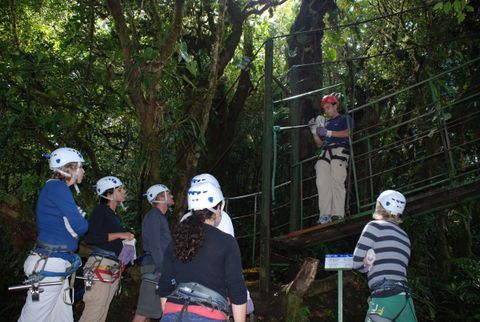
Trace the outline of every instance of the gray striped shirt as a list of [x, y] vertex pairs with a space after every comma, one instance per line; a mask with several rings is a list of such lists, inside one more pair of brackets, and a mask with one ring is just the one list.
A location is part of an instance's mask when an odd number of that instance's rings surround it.
[[407, 269], [410, 256], [410, 248], [411, 246], [409, 238], [405, 231], [393, 222], [385, 220], [375, 220], [370, 222], [365, 226], [356, 246], [353, 256], [353, 268], [365, 272], [363, 262], [364, 257], [369, 249], [375, 250], [376, 258], [373, 266], [368, 273], [368, 284], [370, 288], [375, 283], [384, 279], [403, 281], [407, 281]]

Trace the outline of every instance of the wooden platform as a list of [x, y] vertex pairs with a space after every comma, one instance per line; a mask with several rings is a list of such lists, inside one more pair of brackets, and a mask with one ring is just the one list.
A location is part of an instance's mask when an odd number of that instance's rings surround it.
[[[327, 242], [344, 238], [348, 236], [359, 234], [367, 222], [371, 220], [371, 214], [353, 216], [340, 221], [311, 227], [274, 238], [273, 243], [279, 243], [289, 247], [304, 247]], [[434, 189], [408, 197], [407, 202], [407, 211], [406, 216], [411, 216], [423, 214], [441, 210], [472, 199], [480, 198], [480, 177], [474, 181], [462, 184], [454, 184]]]

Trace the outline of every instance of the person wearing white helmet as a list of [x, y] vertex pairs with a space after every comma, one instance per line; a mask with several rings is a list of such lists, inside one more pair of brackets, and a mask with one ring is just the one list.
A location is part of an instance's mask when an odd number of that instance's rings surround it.
[[402, 221], [402, 217], [406, 204], [406, 198], [400, 192], [392, 190], [386, 190], [379, 195], [373, 215], [373, 220], [366, 225], [359, 239], [353, 254], [353, 268], [368, 274], [368, 284], [371, 294], [371, 298], [365, 321], [372, 322], [380, 321], [385, 322], [389, 321], [408, 322], [417, 321], [413, 301], [407, 283], [407, 269], [411, 251], [411, 244], [408, 235], [399, 225]]
[[152, 207], [146, 214], [142, 223], [142, 234], [144, 254], [141, 269], [142, 278], [136, 312], [133, 322], [143, 322], [152, 319], [160, 319], [162, 312], [160, 301], [160, 297], [156, 292], [156, 286], [160, 277], [164, 256], [165, 249], [172, 239], [166, 215], [167, 211], [174, 205], [174, 199], [169, 188], [162, 184], [155, 184], [148, 189], [145, 195]]
[[54, 285], [44, 286], [37, 300], [33, 299], [32, 287], [29, 291], [18, 322], [63, 321], [73, 321], [73, 315], [70, 297], [68, 290], [68, 277], [75, 272], [81, 264], [81, 259], [76, 253], [78, 246], [78, 239], [88, 231], [88, 224], [84, 217], [84, 213], [77, 205], [73, 197], [70, 187], [81, 183], [84, 175], [83, 163], [85, 162], [83, 157], [77, 150], [70, 148], [58, 148], [49, 155], [49, 166], [53, 173], [52, 177], [46, 183], [40, 192], [36, 207], [36, 221], [38, 229], [37, 243], [24, 263], [24, 270], [27, 277], [26, 284], [30, 284], [61, 281], [60, 285]]
[[241, 257], [239, 247], [234, 238], [216, 228], [221, 219], [221, 214], [224, 204], [224, 198], [220, 188], [209, 182], [191, 186], [188, 192], [188, 208], [192, 210], [192, 215], [179, 224], [173, 236], [173, 240], [167, 247], [160, 280], [158, 284], [158, 292], [161, 297], [164, 313], [161, 322], [178, 321], [204, 321], [227, 320], [227, 316], [230, 309], [227, 297], [232, 301], [231, 310], [235, 322], [242, 322], [246, 320], [246, 311], [247, 291], [242, 272]]
[[[228, 213], [222, 210], [222, 214], [221, 219], [217, 227], [220, 230], [235, 237], [235, 234], [233, 224], [231, 218]], [[209, 182], [215, 186], [219, 189], [222, 189], [217, 179], [212, 175], [207, 173], [203, 173], [195, 176], [191, 180], [191, 187], [203, 183]], [[191, 215], [191, 209], [189, 208], [187, 213], [180, 219], [180, 223]]]
[[101, 322], [106, 320], [110, 304], [118, 288], [121, 275], [124, 263], [123, 264], [119, 258], [123, 245], [124, 240], [134, 241], [134, 235], [126, 230], [122, 225], [119, 217], [116, 212], [118, 205], [120, 205], [126, 200], [126, 192], [123, 183], [119, 178], [112, 176], [107, 176], [98, 180], [96, 184], [96, 192], [100, 199], [100, 203], [96, 207], [89, 218], [89, 230], [85, 237], [85, 242], [94, 247], [84, 267], [84, 277], [87, 278], [86, 282], [86, 291], [83, 297], [85, 306], [79, 322]]
[[318, 224], [325, 224], [335, 220], [343, 219], [345, 215], [345, 200], [346, 192], [345, 183], [347, 176], [347, 169], [349, 157], [349, 140], [353, 126], [353, 121], [351, 117], [347, 115], [343, 115], [338, 112], [340, 106], [340, 102], [335, 95], [330, 94], [323, 97], [321, 101], [321, 105], [327, 117], [327, 121], [321, 116], [317, 117], [317, 121], [312, 119], [309, 123], [314, 142], [317, 147], [321, 147], [321, 152], [315, 165], [316, 179], [316, 183], [318, 194], [319, 215]]
[[[230, 216], [227, 212], [222, 209], [220, 222], [218, 224], [217, 228], [235, 238], [235, 234], [233, 224]], [[208, 173], [203, 173], [193, 177], [190, 182], [191, 182], [191, 187], [203, 183], [208, 182], [212, 184], [216, 187], [221, 190], [220, 184], [216, 178], [212, 175]], [[254, 311], [254, 304], [249, 292], [247, 289], [247, 314], [251, 315]], [[189, 207], [189, 211], [181, 218], [180, 223], [191, 215], [191, 210]]]

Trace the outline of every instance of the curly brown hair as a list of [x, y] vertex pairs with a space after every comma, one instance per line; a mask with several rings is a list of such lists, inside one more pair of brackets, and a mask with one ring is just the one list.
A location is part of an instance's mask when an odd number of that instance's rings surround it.
[[[76, 162], [70, 162], [59, 168], [59, 170], [69, 173], [68, 169], [73, 171], [76, 170], [79, 166], [80, 165]], [[55, 170], [51, 176], [51, 179], [60, 179], [58, 180], [68, 181], [70, 178], [56, 171]]]
[[175, 247], [174, 251], [177, 258], [184, 263], [191, 261], [196, 254], [199, 248], [203, 245], [205, 233], [205, 225], [204, 223], [206, 219], [210, 219], [215, 214], [207, 209], [202, 210], [192, 211], [192, 215], [181, 222], [177, 227], [177, 229], [173, 236]]

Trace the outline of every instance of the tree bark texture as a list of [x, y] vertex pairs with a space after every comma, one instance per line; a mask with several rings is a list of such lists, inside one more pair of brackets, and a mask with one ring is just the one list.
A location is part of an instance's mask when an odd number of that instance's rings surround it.
[[307, 291], [314, 279], [318, 268], [319, 260], [317, 259], [310, 258], [305, 261], [300, 270], [295, 278], [288, 286], [286, 290], [287, 296], [287, 321], [308, 321], [308, 317], [305, 313], [305, 307], [303, 301], [303, 297]]
[[[107, 0], [107, 6], [113, 18], [116, 32], [122, 49], [125, 70], [124, 76], [128, 91], [130, 100], [135, 109], [138, 118], [140, 129], [139, 137], [143, 164], [141, 174], [139, 191], [145, 191], [151, 184], [161, 182], [162, 176], [161, 160], [162, 151], [157, 139], [160, 135], [166, 104], [157, 96], [161, 83], [164, 63], [173, 53], [175, 49], [173, 45], [181, 34], [185, 0], [178, 0], [174, 2], [174, 14], [170, 26], [168, 35], [160, 34], [166, 29], [159, 20], [154, 7], [148, 9], [152, 17], [152, 21], [156, 26], [158, 31], [156, 35], [158, 47], [156, 57], [149, 60], [139, 60], [141, 50], [135, 40], [135, 27], [133, 23], [127, 24], [125, 16], [130, 16], [122, 6], [119, 0]], [[146, 6], [155, 6], [152, 2]]]

